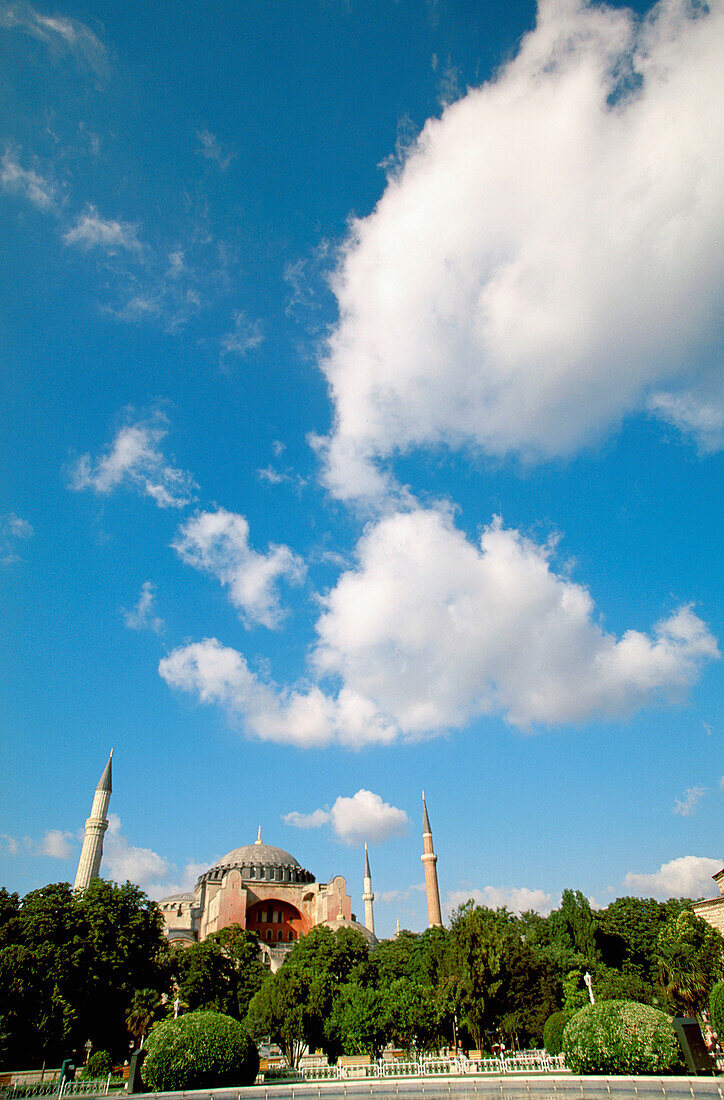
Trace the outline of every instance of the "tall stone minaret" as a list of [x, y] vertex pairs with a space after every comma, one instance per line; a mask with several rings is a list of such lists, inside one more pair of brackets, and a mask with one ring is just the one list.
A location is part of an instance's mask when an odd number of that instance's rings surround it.
[[362, 900], [365, 906], [365, 926], [374, 936], [374, 918], [373, 909], [374, 893], [372, 892], [371, 875], [367, 847], [365, 842], [365, 856], [364, 879]]
[[436, 865], [438, 856], [434, 853], [432, 835], [427, 810], [424, 791], [422, 792], [423, 812], [423, 855], [421, 856], [424, 866], [425, 883], [428, 913], [428, 926], [430, 927], [442, 925]]
[[107, 814], [112, 788], [112, 763], [113, 749], [96, 788], [93, 799], [91, 813], [85, 824], [85, 835], [74, 885], [76, 891], [85, 890], [93, 879], [98, 878], [103, 851], [103, 838], [108, 826]]

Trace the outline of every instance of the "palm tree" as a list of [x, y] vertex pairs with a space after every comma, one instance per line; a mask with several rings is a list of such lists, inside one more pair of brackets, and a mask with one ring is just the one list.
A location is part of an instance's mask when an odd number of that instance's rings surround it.
[[134, 991], [132, 1002], [126, 1017], [126, 1025], [134, 1041], [140, 1040], [139, 1047], [143, 1046], [145, 1035], [154, 1019], [160, 1002], [158, 991], [148, 988]]

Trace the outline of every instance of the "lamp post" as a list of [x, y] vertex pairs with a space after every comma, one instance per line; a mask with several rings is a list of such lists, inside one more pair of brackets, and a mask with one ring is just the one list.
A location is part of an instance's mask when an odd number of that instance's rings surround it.
[[592, 987], [592, 979], [590, 974], [587, 970], [583, 977], [584, 982], [587, 988], [590, 1001], [591, 1005], [595, 1004], [595, 999]]

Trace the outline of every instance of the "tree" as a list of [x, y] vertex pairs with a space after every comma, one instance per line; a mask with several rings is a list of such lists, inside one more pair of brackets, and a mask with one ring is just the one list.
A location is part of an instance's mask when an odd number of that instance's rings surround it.
[[228, 1015], [238, 1016], [239, 1012], [236, 984], [236, 974], [232, 963], [217, 941], [209, 937], [205, 941], [178, 948], [174, 954], [172, 970], [177, 985], [179, 998], [192, 1011], [199, 1009], [213, 1010]]
[[96, 1048], [125, 1052], [127, 1042], [126, 1019], [136, 989], [149, 987], [159, 992], [166, 988], [163, 955], [162, 918], [155, 904], [131, 883], [120, 886], [95, 879], [82, 895], [75, 894], [68, 883], [52, 884], [27, 895], [20, 906], [6, 891], [0, 898], [0, 986], [3, 990], [7, 1059], [30, 1066], [54, 1061], [80, 1050], [88, 1038]]
[[310, 1029], [306, 1007], [309, 995], [308, 985], [305, 976], [299, 971], [283, 966], [277, 973], [269, 975], [268, 979], [251, 1000], [246, 1019], [246, 1025], [251, 1036], [257, 1040], [267, 1036], [281, 1047], [289, 1068], [296, 1068], [305, 1046]]
[[684, 909], [675, 916], [668, 919], [660, 930], [657, 941], [656, 958], [660, 979], [669, 1002], [675, 1011], [687, 1015], [694, 1015], [706, 1007], [709, 992], [722, 973], [722, 951], [724, 946], [721, 935], [690, 910]]
[[259, 959], [259, 940], [257, 934], [243, 929], [237, 924], [233, 924], [210, 935], [205, 942], [217, 943], [230, 962], [235, 976], [236, 1010], [233, 1014], [241, 1020], [245, 1017], [250, 1002], [255, 993], [260, 989], [267, 975], [267, 969]]
[[156, 990], [148, 988], [134, 991], [132, 1002], [126, 1016], [126, 1025], [131, 1036], [142, 1048], [144, 1038], [156, 1016], [159, 1008], [160, 1002], [159, 994]]

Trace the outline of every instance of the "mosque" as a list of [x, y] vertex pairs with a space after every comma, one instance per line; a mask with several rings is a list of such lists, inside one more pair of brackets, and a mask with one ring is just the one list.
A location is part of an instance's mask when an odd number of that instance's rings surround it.
[[[353, 915], [345, 878], [339, 875], [322, 884], [288, 852], [263, 842], [260, 828], [256, 841], [234, 849], [200, 875], [192, 892], [171, 895], [158, 902], [165, 924], [165, 933], [169, 941], [187, 944], [202, 941], [212, 933], [234, 924], [257, 933], [263, 957], [273, 971], [279, 968], [295, 941], [320, 924], [334, 930], [344, 926], [357, 929], [372, 947], [376, 944], [370, 864], [366, 844], [363, 880], [364, 923], [359, 923]], [[94, 794], [90, 816], [85, 823], [85, 835], [74, 886], [75, 890], [82, 892], [99, 873], [103, 848], [103, 838], [108, 826], [107, 814], [112, 790], [112, 751]], [[423, 860], [429, 926], [442, 925], [435, 855], [425, 797], [423, 792]]]

